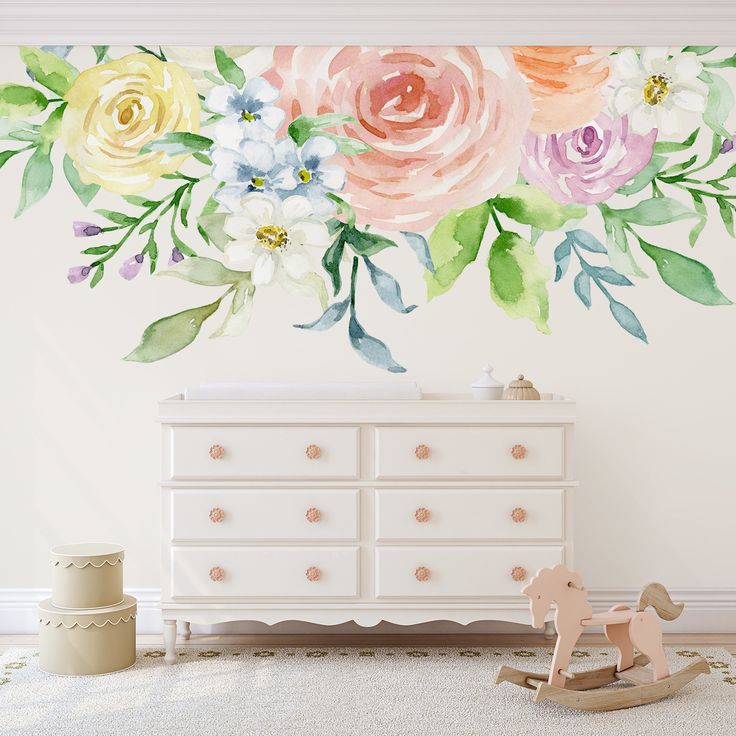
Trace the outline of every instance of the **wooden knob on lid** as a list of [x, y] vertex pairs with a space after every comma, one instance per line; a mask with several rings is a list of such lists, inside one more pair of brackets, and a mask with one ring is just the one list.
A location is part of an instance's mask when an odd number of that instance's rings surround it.
[[305, 514], [307, 520], [311, 523], [318, 522], [321, 518], [321, 514], [320, 510], [314, 507], [310, 507]]
[[210, 569], [209, 574], [210, 579], [215, 582], [219, 582], [223, 580], [225, 576], [225, 571], [220, 566], [215, 566]]
[[319, 580], [321, 576], [321, 571], [316, 566], [311, 566], [307, 568], [305, 574], [307, 579], [311, 582], [315, 582]]
[[213, 444], [209, 449], [209, 453], [210, 457], [214, 460], [218, 460], [223, 458], [225, 454], [225, 448], [218, 444]]
[[225, 517], [225, 513], [222, 509], [218, 507], [213, 507], [209, 512], [209, 516], [210, 520], [214, 523], [219, 523], [223, 521]]
[[429, 521], [431, 516], [430, 511], [424, 507], [420, 507], [415, 510], [415, 520], [419, 523], [424, 523]]
[[414, 573], [415, 578], [420, 582], [424, 582], [429, 580], [431, 575], [430, 571], [427, 567], [421, 566], [417, 567]]
[[514, 581], [520, 582], [526, 579], [527, 573], [526, 569], [521, 566], [515, 566], [511, 572], [511, 576]]
[[520, 507], [517, 507], [512, 510], [511, 515], [512, 521], [516, 523], [521, 523], [527, 520], [527, 514], [526, 510]]
[[321, 455], [321, 449], [318, 445], [310, 444], [305, 448], [305, 453], [308, 459], [313, 460], [318, 459]]
[[422, 460], [427, 459], [430, 454], [430, 450], [428, 446], [424, 444], [420, 444], [415, 447], [414, 453], [417, 459]]

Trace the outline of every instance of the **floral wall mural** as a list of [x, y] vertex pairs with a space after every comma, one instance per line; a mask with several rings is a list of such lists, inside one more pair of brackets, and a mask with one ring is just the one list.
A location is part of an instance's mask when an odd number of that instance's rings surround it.
[[[405, 303], [400, 283], [384, 267], [381, 254], [394, 247], [412, 251], [429, 300], [459, 286], [465, 268], [486, 269], [488, 290], [476, 299], [490, 299], [511, 319], [528, 320], [542, 333], [552, 332], [556, 290], [572, 288], [593, 322], [612, 318], [622, 328], [621, 339], [649, 340], [645, 317], [626, 306], [626, 292], [647, 277], [703, 306], [731, 306], [708, 265], [708, 246], [699, 236], [710, 217], [734, 237], [736, 162], [732, 127], [734, 50], [716, 47], [656, 48], [528, 47], [495, 48], [265, 47], [125, 48], [20, 47], [17, 62], [27, 81], [0, 84], [0, 168], [16, 157], [22, 161], [16, 217], [28, 218], [33, 206], [54, 188], [71, 187], [80, 204], [68, 223], [82, 244], [82, 257], [70, 255], [69, 283], [103, 289], [110, 278], [136, 279], [155, 273], [212, 288], [212, 300], [154, 320], [125, 360], [152, 363], [190, 346], [202, 330], [219, 337], [244, 334], [262, 289], [283, 289], [314, 297], [314, 310], [293, 320], [299, 330], [344, 329], [347, 343], [364, 361], [392, 373], [405, 371], [399, 345], [390, 349], [359, 317], [362, 292], [374, 289], [389, 310], [405, 315], [419, 306]], [[101, 189], [118, 200], [114, 210], [95, 205]], [[682, 220], [678, 238], [666, 226]]]

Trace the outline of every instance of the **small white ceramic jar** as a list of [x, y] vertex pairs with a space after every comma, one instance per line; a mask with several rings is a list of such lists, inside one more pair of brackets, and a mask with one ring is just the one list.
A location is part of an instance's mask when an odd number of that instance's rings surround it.
[[492, 374], [493, 369], [490, 365], [486, 365], [483, 369], [483, 374], [478, 380], [473, 383], [471, 387], [473, 398], [477, 400], [501, 400], [503, 395], [504, 385], [495, 379]]

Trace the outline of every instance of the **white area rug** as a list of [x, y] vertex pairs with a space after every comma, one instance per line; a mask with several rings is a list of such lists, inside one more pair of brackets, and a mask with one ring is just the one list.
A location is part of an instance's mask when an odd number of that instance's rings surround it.
[[[178, 664], [166, 667], [160, 650], [140, 649], [136, 667], [118, 674], [89, 678], [53, 677], [39, 671], [34, 649], [11, 648], [0, 657], [0, 733], [16, 736], [133, 736], [282, 735], [295, 736], [504, 736], [512, 734], [555, 736], [576, 734], [622, 736], [731, 736], [736, 733], [736, 660], [723, 649], [700, 649], [713, 670], [670, 698], [636, 709], [596, 714], [582, 714], [547, 702], [535, 706], [529, 691], [508, 684], [493, 685], [496, 671], [502, 663], [522, 669], [544, 671], [550, 663], [551, 649], [363, 649], [341, 648], [305, 649], [260, 649], [237, 647], [207, 649], [181, 648]], [[577, 650], [572, 669], [589, 669], [613, 663], [612, 651], [593, 647]], [[668, 650], [673, 670], [687, 665], [696, 652]]]

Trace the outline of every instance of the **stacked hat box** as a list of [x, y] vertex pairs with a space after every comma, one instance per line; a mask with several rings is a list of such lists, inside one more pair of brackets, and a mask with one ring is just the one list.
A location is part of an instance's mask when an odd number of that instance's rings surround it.
[[135, 621], [137, 609], [136, 598], [123, 594], [123, 569], [124, 551], [121, 546], [112, 544], [73, 544], [54, 548], [51, 553], [52, 575], [52, 596], [39, 604], [39, 668], [45, 672], [62, 675], [93, 675], [111, 673], [131, 667], [135, 662]]

